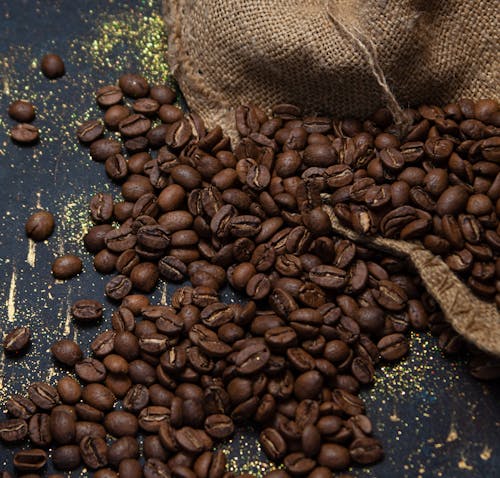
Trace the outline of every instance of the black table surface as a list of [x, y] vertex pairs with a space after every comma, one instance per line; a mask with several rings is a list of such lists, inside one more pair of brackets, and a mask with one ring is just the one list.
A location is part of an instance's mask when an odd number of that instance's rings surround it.
[[[159, 0], [0, 0], [0, 331], [2, 336], [14, 326], [29, 325], [33, 332], [32, 345], [25, 356], [13, 359], [0, 355], [0, 405], [14, 392], [22, 392], [32, 381], [45, 380], [54, 383], [67, 372], [55, 365], [48, 350], [54, 340], [67, 337], [76, 339], [87, 354], [90, 342], [97, 332], [108, 327], [113, 305], [105, 301], [103, 291], [106, 278], [94, 272], [91, 255], [83, 249], [81, 238], [90, 225], [87, 206], [89, 198], [97, 191], [107, 190], [119, 197], [119, 189], [109, 183], [102, 166], [91, 162], [87, 151], [76, 143], [74, 131], [79, 121], [101, 116], [93, 95], [98, 87], [114, 82], [125, 71], [140, 71], [152, 82], [170, 81], [164, 55], [167, 47]], [[492, 478], [500, 475], [500, 386], [482, 383], [468, 375], [463, 360], [443, 357], [437, 347], [436, 340], [425, 333], [412, 333], [410, 356], [394, 366], [384, 366], [377, 371], [375, 384], [362, 392], [369, 415], [386, 451], [385, 461], [372, 467], [352, 469], [355, 477], [397, 477]], [[223, 445], [228, 454], [230, 470], [260, 475], [270, 468], [255, 439], [256, 433], [249, 427], [238, 431], [233, 439]], [[35, 103], [37, 114], [34, 124], [41, 129], [41, 141], [35, 147], [21, 147], [10, 142], [8, 130], [13, 124], [6, 111], [9, 103], [17, 99], [27, 99]], [[101, 298], [105, 303], [105, 319], [98, 327], [76, 328], [69, 317], [69, 307], [74, 300], [85, 297]], [[58, 223], [50, 240], [35, 244], [24, 236], [24, 221], [38, 207], [54, 212]], [[60, 253], [76, 253], [83, 258], [84, 272], [76, 278], [63, 282], [53, 280], [49, 265]], [[39, 60], [46, 52], [56, 52], [64, 58], [67, 72], [63, 78], [49, 82], [39, 71]], [[12, 456], [17, 448], [0, 444], [0, 470], [11, 469]], [[168, 301], [173, 288], [162, 283], [152, 297], [153, 302]], [[89, 476], [88, 471], [73, 472], [70, 476]]]

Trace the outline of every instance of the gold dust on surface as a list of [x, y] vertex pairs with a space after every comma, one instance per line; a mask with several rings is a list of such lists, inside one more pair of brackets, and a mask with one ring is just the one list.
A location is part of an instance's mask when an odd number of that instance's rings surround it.
[[462, 454], [461, 458], [458, 463], [458, 467], [459, 469], [471, 471], [474, 470], [474, 467], [468, 464], [465, 457]]
[[134, 15], [113, 16], [102, 23], [99, 28], [99, 36], [91, 42], [90, 49], [93, 59], [97, 65], [124, 71], [127, 67], [127, 58], [118, 56], [113, 53], [116, 48], [127, 49], [126, 45], [130, 43], [134, 45], [134, 49], [141, 51], [140, 61], [142, 73], [151, 79], [161, 80], [165, 81], [169, 73], [169, 69], [165, 57], [165, 51], [167, 43], [167, 36], [164, 23], [159, 13], [152, 13], [147, 16], [140, 13]]
[[454, 423], [452, 421], [450, 428], [450, 430], [446, 439], [446, 442], [452, 442], [458, 439], [458, 437], [459, 437]]
[[488, 446], [486, 444], [480, 454], [480, 458], [485, 461], [489, 460], [491, 458], [493, 449]]

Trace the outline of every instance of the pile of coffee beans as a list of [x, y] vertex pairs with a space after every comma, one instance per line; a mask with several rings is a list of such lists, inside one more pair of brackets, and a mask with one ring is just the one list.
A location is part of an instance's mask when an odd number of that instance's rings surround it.
[[[321, 190], [331, 194], [330, 201], [340, 220], [361, 234], [381, 234], [385, 237], [407, 240], [419, 239], [432, 252], [443, 257], [447, 265], [483, 300], [493, 300], [500, 306], [500, 225], [498, 219], [500, 209], [500, 105], [494, 100], [464, 100], [443, 107], [425, 106], [407, 112], [412, 124], [407, 134], [401, 137], [391, 123], [390, 114], [377, 112], [372, 119], [363, 123], [354, 121], [333, 124], [325, 119], [323, 128], [316, 122], [314, 131], [321, 133], [313, 143], [303, 141], [298, 149], [303, 158], [320, 169], [317, 173]], [[311, 130], [305, 118], [296, 135], [302, 129]], [[328, 137], [334, 127], [338, 137]]]
[[[207, 131], [201, 119], [174, 106], [175, 92], [166, 85], [152, 86], [140, 75], [126, 74], [115, 84], [98, 90], [95, 98], [104, 111], [103, 121], [93, 119], [78, 126], [77, 136], [94, 161], [103, 163], [108, 176], [121, 186], [123, 201], [115, 202], [110, 194], [101, 191], [90, 199], [90, 215], [95, 224], [84, 237], [85, 247], [93, 254], [96, 271], [112, 275], [105, 287], [106, 296], [117, 305], [111, 316], [111, 328], [99, 334], [91, 344], [91, 356], [85, 357], [78, 344], [65, 338], [50, 348], [56, 362], [74, 372], [78, 380], [66, 375], [54, 386], [41, 382], [30, 385], [25, 396], [15, 395], [5, 404], [12, 419], [0, 422], [0, 439], [10, 443], [29, 438], [34, 448], [16, 453], [13, 465], [21, 472], [40, 472], [48, 458], [48, 447], [55, 467], [65, 472], [84, 464], [99, 478], [134, 477], [230, 478], [224, 453], [212, 449], [244, 423], [258, 427], [260, 444], [270, 460], [285, 467], [267, 474], [271, 478], [298, 476], [326, 478], [355, 464], [368, 465], [383, 459], [382, 444], [376, 439], [359, 391], [373, 382], [377, 364], [401, 359], [409, 350], [406, 331], [430, 329], [446, 353], [455, 354], [467, 346], [444, 320], [439, 308], [404, 262], [333, 235], [328, 217], [321, 207], [326, 192], [340, 217], [359, 232], [374, 233], [397, 195], [392, 192], [408, 189], [408, 198], [419, 197], [411, 188], [436, 184], [430, 175], [432, 160], [425, 151], [401, 172], [421, 168], [424, 176], [419, 184], [391, 175], [405, 144], [424, 139], [422, 149], [439, 131], [437, 118], [427, 119], [434, 107], [408, 111], [415, 122], [408, 139], [401, 141], [384, 109], [364, 124], [354, 120], [336, 121], [321, 117], [303, 117], [295, 105], [275, 105], [271, 118], [256, 107], [238, 107], [235, 124], [243, 139], [233, 148], [219, 126]], [[434, 221], [430, 212], [418, 204], [396, 206], [417, 210], [410, 221], [389, 218], [391, 237], [414, 238], [420, 235], [401, 233], [405, 229], [428, 231], [418, 220]], [[95, 297], [76, 300], [71, 310], [76, 323], [92, 323], [103, 319], [103, 305]], [[499, 364], [474, 352], [472, 373], [482, 380], [499, 376]], [[146, 294], [154, 290], [160, 279], [179, 284], [169, 304], [151, 304]], [[61, 258], [53, 268], [55, 276], [69, 277], [81, 269], [81, 263], [73, 258]], [[225, 303], [222, 297], [227, 283], [247, 298], [239, 303]], [[469, 192], [464, 210], [488, 231], [483, 214], [468, 212]], [[470, 162], [474, 176], [495, 182], [485, 168], [475, 168]], [[462, 176], [450, 169], [445, 183], [466, 188], [451, 178]], [[382, 175], [373, 177], [373, 163], [378, 164]], [[464, 241], [464, 245], [485, 245], [481, 235], [481, 242]], [[377, 223], [375, 212], [385, 212]], [[444, 216], [463, 212], [458, 209]]]

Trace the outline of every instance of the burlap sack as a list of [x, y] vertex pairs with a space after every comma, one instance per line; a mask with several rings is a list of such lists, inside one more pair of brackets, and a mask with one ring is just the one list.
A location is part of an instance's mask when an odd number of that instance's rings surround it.
[[[423, 103], [442, 104], [463, 97], [498, 97], [499, 71], [498, 0], [489, 0], [163, 0], [169, 37], [168, 61], [190, 108], [199, 113], [209, 127], [219, 124], [235, 139], [234, 108], [241, 104], [255, 104], [266, 110], [279, 102], [296, 103], [307, 114], [323, 113], [338, 117], [353, 116], [364, 118], [381, 106], [386, 106], [401, 120], [402, 107]], [[408, 256], [420, 274], [425, 285], [440, 305], [446, 317], [457, 331], [484, 351], [500, 356], [500, 315], [494, 304], [481, 301], [452, 273], [440, 258], [435, 257], [418, 244], [379, 238], [362, 237], [340, 225], [330, 208], [325, 205], [335, 232], [368, 246], [382, 249], [395, 255]]]
[[424, 103], [441, 104], [463, 97], [498, 97], [500, 66], [498, 52], [499, 38], [498, 17], [499, 5], [497, 0], [189, 0], [164, 0], [165, 14], [169, 36], [169, 63], [189, 106], [203, 117], [209, 126], [220, 124], [228, 132], [234, 131], [233, 108], [240, 104], [255, 104], [266, 109], [275, 103], [288, 102], [301, 106], [306, 113], [325, 113], [337, 116], [365, 117], [384, 104], [397, 111], [397, 103], [403, 106]]

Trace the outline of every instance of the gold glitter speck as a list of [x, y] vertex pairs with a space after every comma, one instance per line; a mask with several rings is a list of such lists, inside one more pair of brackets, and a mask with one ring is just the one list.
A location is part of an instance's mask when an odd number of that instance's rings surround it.
[[458, 434], [455, 427], [454, 423], [452, 423], [450, 427], [450, 430], [448, 435], [446, 439], [446, 442], [452, 442], [458, 439]]
[[7, 317], [9, 322], [14, 322], [15, 310], [15, 301], [17, 282], [17, 274], [16, 269], [17, 268], [13, 267], [10, 284], [7, 305]]
[[474, 470], [473, 466], [469, 465], [466, 461], [465, 457], [462, 455], [460, 460], [458, 463], [458, 468], [463, 469], [461, 470], [466, 470], [470, 471]]
[[491, 457], [493, 449], [486, 445], [485, 445], [480, 455], [480, 458], [485, 461], [489, 460]]

